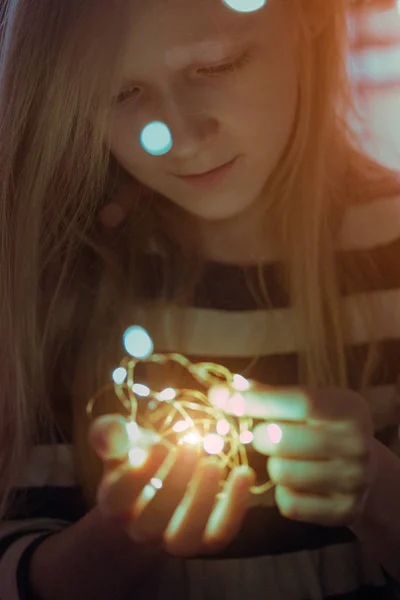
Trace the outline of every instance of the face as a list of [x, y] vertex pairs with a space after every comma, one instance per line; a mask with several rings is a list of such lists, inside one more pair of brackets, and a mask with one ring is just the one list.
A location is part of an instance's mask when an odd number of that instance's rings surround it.
[[[264, 187], [285, 148], [293, 126], [296, 109], [298, 84], [295, 62], [294, 37], [287, 5], [281, 0], [269, 0], [264, 7], [252, 13], [239, 13], [230, 8], [221, 0], [147, 0], [136, 12], [125, 67], [125, 80], [111, 111], [111, 150], [118, 162], [137, 180], [160, 193], [199, 219], [212, 220], [232, 219], [262, 201]], [[166, 124], [171, 136], [172, 145], [169, 151], [159, 156], [151, 155], [141, 144], [141, 133], [147, 125], [156, 121]], [[183, 179], [179, 176], [205, 173], [227, 163], [236, 159], [232, 166], [207, 179]]]

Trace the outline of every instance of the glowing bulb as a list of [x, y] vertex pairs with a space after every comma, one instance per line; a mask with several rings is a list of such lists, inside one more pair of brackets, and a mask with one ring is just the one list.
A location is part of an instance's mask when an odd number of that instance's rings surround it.
[[158, 444], [160, 440], [160, 435], [156, 432], [139, 427], [136, 422], [132, 421], [126, 424], [126, 430], [131, 444], [136, 446], [139, 445], [147, 447], [153, 444]]
[[123, 339], [124, 347], [129, 354], [135, 358], [140, 359], [144, 359], [150, 356], [153, 351], [153, 343], [150, 336], [145, 329], [139, 326], [131, 326], [124, 332]]
[[138, 383], [134, 383], [132, 387], [132, 391], [139, 396], [144, 397], [146, 397], [150, 395], [150, 389], [148, 386]]
[[156, 488], [152, 486], [154, 485], [149, 484], [144, 487], [140, 498], [141, 502], [145, 501], [147, 502], [151, 501], [154, 497], [156, 493]]
[[247, 13], [256, 11], [265, 6], [268, 0], [223, 0], [226, 5], [230, 8], [238, 12]]
[[129, 440], [133, 443], [137, 443], [140, 437], [140, 433], [139, 428], [136, 422], [132, 421], [126, 425], [127, 434], [128, 433]]
[[210, 402], [218, 408], [222, 410], [226, 409], [230, 396], [230, 392], [228, 388], [224, 387], [214, 386], [216, 387], [211, 388], [208, 395]]
[[243, 431], [240, 435], [239, 439], [242, 444], [247, 444], [252, 442], [254, 437], [252, 432], [250, 431]]
[[238, 393], [232, 395], [229, 399], [228, 403], [228, 407], [229, 411], [233, 413], [234, 415], [238, 417], [246, 415], [245, 414], [245, 402], [242, 394]]
[[159, 393], [158, 395], [158, 399], [163, 401], [167, 401], [172, 400], [176, 397], [176, 392], [173, 388], [169, 387], [170, 388], [166, 388]]
[[186, 442], [186, 443], [194, 445], [198, 444], [201, 440], [201, 438], [199, 434], [195, 432], [193, 432], [186, 434], [182, 439], [182, 441]]
[[127, 373], [126, 369], [122, 367], [118, 367], [113, 371], [112, 376], [113, 381], [117, 384], [122, 384], [125, 380], [127, 376]]
[[235, 390], [240, 391], [245, 391], [249, 389], [250, 388], [250, 384], [248, 380], [239, 374], [234, 374], [233, 377], [233, 386]]
[[132, 448], [129, 452], [129, 461], [131, 465], [135, 467], [139, 467], [143, 466], [146, 461], [148, 457], [148, 453], [145, 449], [138, 447], [134, 447], [136, 448]]
[[142, 146], [149, 154], [156, 156], [160, 156], [170, 151], [172, 147], [172, 135], [167, 125], [161, 122], [156, 121], [145, 126], [141, 133], [140, 138]]
[[224, 441], [219, 435], [215, 434], [209, 434], [205, 436], [203, 444], [204, 449], [210, 454], [219, 454], [223, 449], [224, 445]]
[[229, 422], [225, 419], [221, 419], [219, 420], [218, 420], [216, 425], [216, 429], [219, 435], [225, 435], [229, 432], [230, 428], [230, 426]]
[[275, 444], [279, 443], [282, 437], [282, 431], [280, 427], [276, 424], [269, 424], [267, 427], [267, 433], [269, 438], [271, 442]]
[[190, 421], [186, 420], [187, 421], [179, 421], [174, 424], [173, 429], [176, 433], [182, 432], [188, 429], [192, 424]]
[[151, 480], [151, 484], [154, 488], [159, 489], [161, 489], [163, 485], [161, 479], [157, 478], [152, 478]]

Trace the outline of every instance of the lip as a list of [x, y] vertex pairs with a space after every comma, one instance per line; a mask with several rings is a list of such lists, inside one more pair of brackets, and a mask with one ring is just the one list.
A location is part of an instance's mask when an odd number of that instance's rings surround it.
[[215, 185], [220, 182], [225, 175], [227, 175], [236, 162], [238, 157], [222, 166], [207, 173], [202, 175], [182, 176], [178, 176], [179, 179], [191, 185], [202, 188], [211, 186]]

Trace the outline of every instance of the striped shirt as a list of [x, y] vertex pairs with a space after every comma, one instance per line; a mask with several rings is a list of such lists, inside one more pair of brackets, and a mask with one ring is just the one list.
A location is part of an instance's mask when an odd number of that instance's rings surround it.
[[[180, 597], [189, 600], [262, 600], [334, 600], [366, 598], [400, 598], [400, 588], [373, 559], [347, 527], [326, 527], [292, 521], [281, 516], [275, 503], [273, 490], [263, 497], [263, 506], [253, 506], [247, 514], [238, 537], [218, 555], [188, 559], [168, 558], [154, 577], [132, 592], [132, 599], [175, 600]], [[144, 308], [137, 312], [135, 322], [145, 327], [152, 336], [156, 351], [176, 351], [186, 355], [194, 362], [207, 360], [221, 363], [232, 371], [271, 385], [295, 385], [298, 381], [297, 371], [299, 348], [292, 335], [294, 319], [290, 301], [281, 284], [283, 264], [278, 262], [265, 263], [263, 269], [271, 306], [261, 309], [245, 284], [244, 268], [210, 262], [198, 288], [194, 305], [186, 309], [157, 310]], [[348, 209], [340, 234], [337, 251], [338, 270], [350, 253], [368, 253], [376, 265], [376, 278], [342, 297], [352, 324], [346, 355], [350, 376], [350, 387], [356, 388], [365, 356], [368, 339], [354, 302], [361, 297], [373, 310], [375, 338], [380, 340], [384, 361], [374, 374], [371, 386], [364, 395], [370, 403], [378, 439], [400, 454], [398, 435], [399, 412], [395, 410], [397, 395], [396, 385], [399, 373], [400, 337], [400, 197]], [[52, 447], [39, 439], [18, 489], [18, 501], [9, 520], [0, 524], [0, 599], [5, 600], [29, 599], [28, 570], [30, 556], [37, 545], [47, 536], [78, 521], [87, 512], [74, 471], [71, 446], [64, 442]], [[185, 339], [175, 337], [174, 319], [185, 320]], [[149, 257], [149, 272], [157, 274], [161, 258], [155, 254]], [[265, 459], [254, 454], [250, 461], [258, 473], [265, 468]], [[250, 265], [246, 276], [256, 285], [256, 268]]]

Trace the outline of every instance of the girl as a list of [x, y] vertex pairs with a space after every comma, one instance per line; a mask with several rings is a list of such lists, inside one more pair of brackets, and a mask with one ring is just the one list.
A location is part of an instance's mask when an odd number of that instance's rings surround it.
[[[350, 127], [352, 96], [346, 72], [348, 2], [344, 0], [273, 0], [243, 3], [225, 0], [117, 0], [1, 0], [0, 116], [1, 214], [0, 295], [2, 396], [0, 425], [1, 457], [0, 597], [4, 600], [35, 598], [42, 600], [151, 598], [220, 599], [299, 599], [393, 597], [396, 587], [388, 566], [350, 528], [377, 492], [378, 470], [371, 471], [372, 443], [394, 444], [393, 427], [399, 420], [395, 392], [400, 347], [399, 298], [399, 177], [364, 155]], [[284, 430], [280, 451], [267, 446], [265, 433], [256, 442], [250, 468], [232, 472], [225, 504], [215, 504], [219, 471], [212, 458], [200, 461], [187, 449], [165, 458], [155, 447], [143, 469], [128, 469], [125, 450], [120, 448], [122, 417], [107, 417], [118, 410], [114, 398], [108, 397], [91, 432], [85, 410], [89, 398], [108, 381], [122, 354], [121, 335], [132, 323], [147, 327], [159, 352], [179, 351], [193, 359], [218, 362], [256, 382], [261, 393], [243, 408], [255, 416], [323, 421], [322, 430]], [[248, 487], [265, 473], [265, 455], [272, 458], [315, 459], [298, 483], [282, 480], [276, 460], [268, 463], [271, 477], [279, 486], [260, 500], [262, 506], [248, 507]], [[134, 515], [135, 499], [165, 459], [171, 461], [165, 486], [140, 514]], [[172, 143], [157, 153], [143, 134], [154, 123], [163, 123]], [[297, 398], [274, 401], [263, 396], [263, 386], [296, 386]], [[332, 493], [345, 490], [352, 503], [345, 508], [331, 501]], [[155, 388], [160, 373], [143, 369], [140, 379]], [[175, 371], [161, 377], [171, 385], [180, 385], [185, 374]], [[333, 436], [328, 459], [321, 463], [329, 436]], [[340, 434], [332, 433], [334, 420], [344, 421]], [[312, 488], [310, 468], [320, 467]], [[198, 175], [228, 165], [206, 177]], [[321, 464], [327, 479], [322, 487]]]

